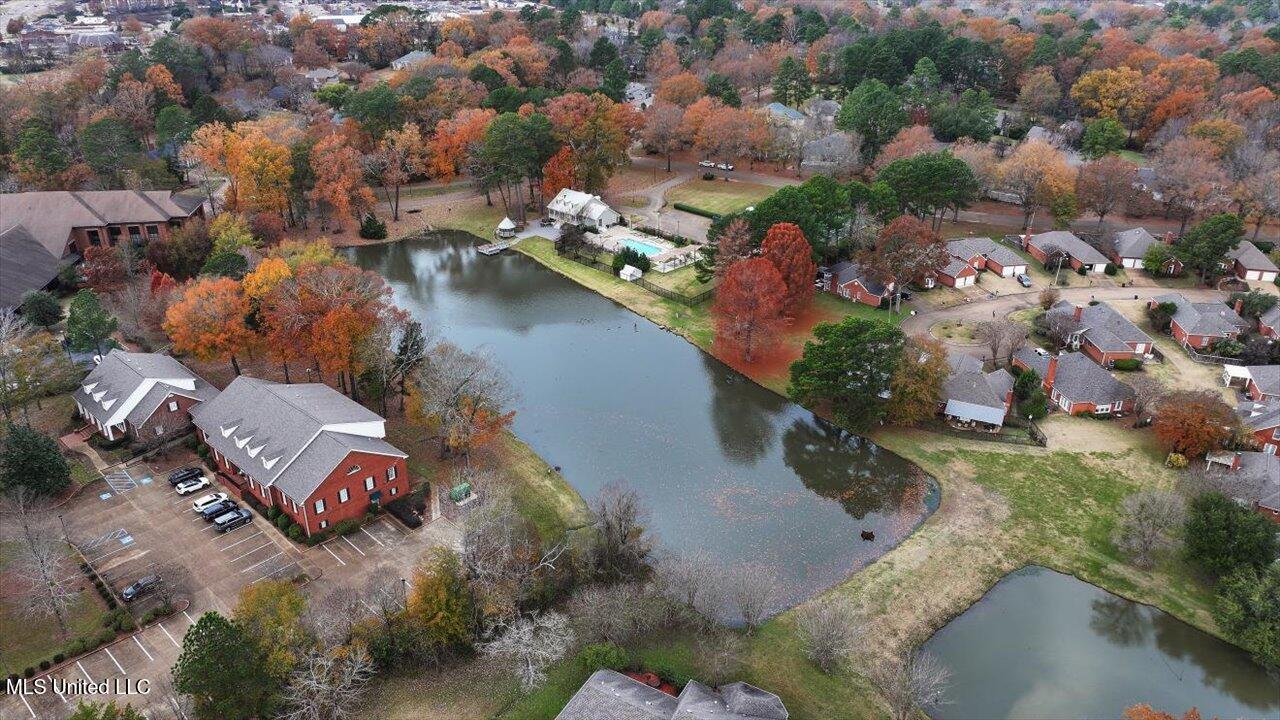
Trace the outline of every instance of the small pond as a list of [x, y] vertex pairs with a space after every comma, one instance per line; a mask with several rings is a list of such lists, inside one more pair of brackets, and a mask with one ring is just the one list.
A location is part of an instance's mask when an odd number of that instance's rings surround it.
[[938, 656], [953, 672], [946, 703], [930, 711], [934, 718], [1119, 718], [1127, 706], [1143, 703], [1178, 716], [1195, 706], [1204, 718], [1280, 718], [1280, 679], [1268, 675], [1247, 653], [1154, 608], [1129, 601], [1073, 577], [1033, 565], [1005, 576], [978, 602], [934, 635], [924, 648]]
[[[776, 574], [787, 592], [779, 601], [788, 605], [837, 582], [894, 546], [938, 505], [938, 485], [914, 465], [864, 439], [848, 436], [753, 382], [673, 334], [519, 254], [479, 255], [474, 237], [461, 233], [440, 233], [413, 240], [351, 249], [353, 262], [382, 274], [395, 291], [395, 301], [444, 338], [470, 350], [485, 349], [504, 367], [519, 395], [514, 432], [551, 464], [589, 501], [607, 484], [620, 481], [638, 490], [652, 515], [648, 524], [662, 544], [676, 549], [703, 548], [723, 564], [748, 565]], [[874, 540], [862, 540], [862, 531], [874, 533]]]

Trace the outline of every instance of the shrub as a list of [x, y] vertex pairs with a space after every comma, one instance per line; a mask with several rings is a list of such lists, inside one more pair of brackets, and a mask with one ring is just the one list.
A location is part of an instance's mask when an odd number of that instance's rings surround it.
[[1077, 275], [1084, 276], [1088, 273], [1085, 267], [1083, 265], [1076, 269]]
[[708, 218], [714, 220], [718, 218], [718, 214], [712, 212], [695, 206], [680, 202], [677, 202], [672, 204], [675, 209]]
[[624, 247], [621, 251], [614, 255], [612, 263], [613, 272], [616, 274], [620, 272], [626, 264], [637, 268], [643, 272], [648, 272], [651, 268], [651, 262], [649, 257], [630, 247]]
[[716, 177], [714, 173], [708, 171], [703, 173], [701, 177], [705, 181], [713, 181]]
[[1262, 568], [1271, 563], [1280, 547], [1274, 524], [1264, 516], [1240, 505], [1221, 493], [1211, 492], [1202, 495], [1192, 500], [1184, 534], [1185, 552], [1187, 559], [1216, 575], [1223, 576], [1243, 568]]
[[1104, 273], [1109, 276], [1114, 276], [1118, 273], [1118, 269], [1116, 265], [1112, 263], [1107, 263], [1104, 269]]
[[1134, 371], [1142, 369], [1142, 361], [1137, 359], [1127, 359], [1120, 359], [1113, 362], [1113, 369], [1120, 371]]
[[1048, 400], [1043, 390], [1035, 389], [1019, 406], [1019, 411], [1023, 417], [1029, 417], [1033, 419], [1039, 419], [1045, 417], [1048, 413]]
[[280, 514], [274, 521], [276, 526], [282, 531], [286, 531], [293, 522], [289, 516], [285, 514]]
[[48, 670], [51, 665], [50, 660], [41, 660], [39, 664], [39, 669], [42, 671]]
[[374, 239], [381, 240], [387, 237], [386, 223], [379, 220], [371, 214], [365, 217], [361, 224], [359, 231], [359, 237], [366, 239]]
[[304, 536], [304, 532], [300, 525], [292, 524], [288, 526], [287, 534], [290, 539], [296, 542], [302, 540]]
[[408, 498], [392, 501], [386, 505], [386, 509], [408, 528], [415, 529], [422, 525], [422, 521], [413, 511]]
[[1166, 466], [1177, 469], [1182, 469], [1186, 468], [1188, 464], [1188, 460], [1185, 455], [1178, 453], [1169, 453], [1166, 459]]
[[333, 527], [333, 531], [339, 535], [350, 535], [360, 529], [360, 520], [354, 518], [350, 518], [341, 521]]
[[107, 644], [113, 641], [116, 637], [117, 632], [113, 629], [102, 629], [99, 633], [96, 639], [96, 645], [99, 646]]
[[53, 657], [53, 664], [59, 664], [63, 662], [66, 656], [61, 652], [57, 653]]
[[36, 671], [34, 667], [29, 666], [24, 669], [23, 674], [25, 678], [29, 678], [33, 677]]
[[275, 506], [272, 506], [266, 509], [266, 516], [269, 520], [274, 522], [281, 514], [281, 512], [279, 508]]
[[601, 669], [622, 670], [626, 665], [628, 660], [626, 652], [613, 643], [588, 644], [580, 653], [579, 659], [584, 669], [590, 674]]
[[671, 661], [664, 659], [660, 659], [650, 663], [648, 669], [662, 679], [667, 681], [673, 685], [678, 691], [684, 687], [690, 681], [691, 677], [688, 673], [675, 666]]

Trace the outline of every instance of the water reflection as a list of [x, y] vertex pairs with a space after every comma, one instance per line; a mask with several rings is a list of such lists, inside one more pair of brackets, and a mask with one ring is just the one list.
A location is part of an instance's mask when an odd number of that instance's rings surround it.
[[[902, 507], [906, 488], [912, 484], [900, 458], [861, 437], [849, 434], [833, 424], [817, 418], [794, 421], [783, 434], [784, 461], [801, 479], [805, 486], [822, 496], [837, 501], [852, 517], [861, 519], [874, 512]], [[858, 450], [859, 463], [852, 465], [841, 461], [849, 453], [849, 447]], [[916, 501], [922, 500], [918, 491], [912, 495]]]
[[784, 410], [789, 403], [775, 395], [762, 401], [741, 392], [738, 386], [748, 380], [735, 371], [706, 354], [702, 354], [703, 363], [712, 388], [711, 416], [722, 453], [727, 459], [739, 464], [751, 465], [772, 450], [777, 440], [777, 422], [775, 416]]
[[1120, 646], [1133, 646], [1146, 642], [1151, 633], [1151, 624], [1142, 607], [1123, 598], [1109, 594], [1091, 601], [1092, 615], [1089, 622], [1090, 629], [1099, 635]]

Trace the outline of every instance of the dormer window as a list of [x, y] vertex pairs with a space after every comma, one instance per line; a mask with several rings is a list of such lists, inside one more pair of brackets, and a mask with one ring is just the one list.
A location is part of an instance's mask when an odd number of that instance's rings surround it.
[[239, 426], [224, 427], [220, 426], [219, 430], [224, 438], [229, 437]]

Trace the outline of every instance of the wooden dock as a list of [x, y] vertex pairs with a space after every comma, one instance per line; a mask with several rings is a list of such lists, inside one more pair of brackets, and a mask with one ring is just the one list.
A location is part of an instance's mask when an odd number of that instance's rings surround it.
[[512, 238], [497, 242], [484, 244], [477, 248], [479, 252], [485, 255], [495, 255], [509, 248], [517, 243], [520, 238]]

